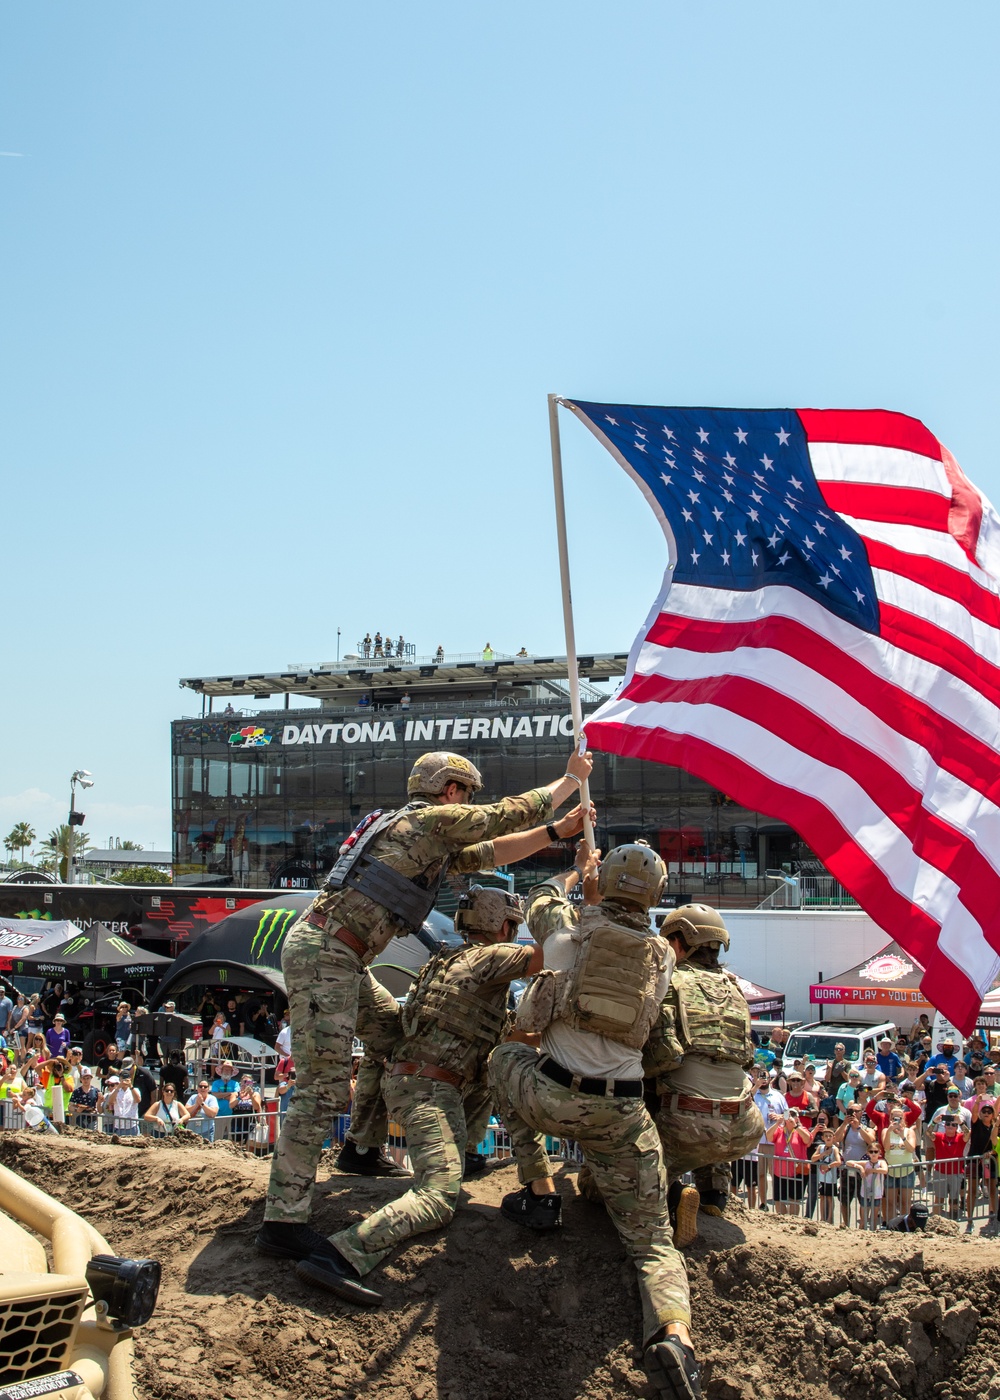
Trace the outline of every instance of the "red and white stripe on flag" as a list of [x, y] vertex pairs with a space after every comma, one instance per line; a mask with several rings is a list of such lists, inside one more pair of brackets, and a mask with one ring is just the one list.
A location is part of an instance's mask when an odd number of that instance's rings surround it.
[[1000, 518], [935, 437], [918, 420], [885, 411], [801, 410], [798, 414], [824, 501], [862, 536], [878, 593], [878, 634], [853, 626], [798, 590], [771, 584], [750, 591], [673, 582], [636, 641], [624, 687], [587, 722], [588, 744], [597, 749], [681, 766], [745, 805], [789, 822], [877, 923], [926, 968], [921, 990], [967, 1034], [1000, 964]]

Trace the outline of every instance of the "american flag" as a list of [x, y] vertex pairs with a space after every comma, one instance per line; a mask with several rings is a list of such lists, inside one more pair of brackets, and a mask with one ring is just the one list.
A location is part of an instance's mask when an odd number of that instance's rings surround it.
[[928, 429], [912, 417], [885, 411], [691, 409], [561, 401], [592, 430], [639, 485], [660, 521], [670, 548], [663, 589], [632, 649], [623, 689], [586, 722], [588, 743], [596, 749], [681, 766], [745, 805], [788, 822], [877, 923], [925, 967], [924, 995], [967, 1033], [1000, 966], [1000, 517]]

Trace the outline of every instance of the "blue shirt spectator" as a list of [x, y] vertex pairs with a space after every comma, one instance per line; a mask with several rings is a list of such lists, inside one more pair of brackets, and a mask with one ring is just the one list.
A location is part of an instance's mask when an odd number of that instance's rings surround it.
[[928, 1058], [925, 1068], [933, 1068], [941, 1064], [947, 1065], [950, 1074], [954, 1074], [958, 1058], [955, 1052], [954, 1042], [945, 1041], [942, 1046], [942, 1051]]
[[197, 1092], [187, 1100], [188, 1116], [184, 1124], [187, 1128], [202, 1135], [208, 1142], [215, 1142], [215, 1120], [220, 1111], [219, 1101], [211, 1094], [208, 1082], [203, 1080], [199, 1083]]
[[8, 1026], [13, 1010], [13, 1001], [3, 992], [0, 996], [0, 1035], [6, 1035]]
[[220, 1076], [211, 1083], [211, 1093], [218, 1098], [218, 1114], [219, 1118], [232, 1116], [230, 1096], [239, 1090], [239, 1079], [233, 1074], [233, 1066], [231, 1062], [222, 1062]]
[[891, 1050], [891, 1041], [884, 1039], [880, 1043], [876, 1060], [879, 1070], [885, 1075], [886, 1079], [896, 1083], [901, 1076], [903, 1069], [903, 1063], [897, 1054]]

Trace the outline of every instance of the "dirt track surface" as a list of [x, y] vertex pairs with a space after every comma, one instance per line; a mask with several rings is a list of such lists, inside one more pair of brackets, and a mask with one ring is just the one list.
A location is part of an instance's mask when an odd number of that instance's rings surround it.
[[[153, 1321], [136, 1335], [140, 1400], [282, 1400], [286, 1397], [398, 1400], [619, 1400], [648, 1394], [639, 1352], [639, 1306], [633, 1272], [604, 1213], [577, 1196], [573, 1174], [561, 1176], [565, 1229], [537, 1239], [498, 1217], [499, 1198], [516, 1185], [513, 1167], [497, 1168], [470, 1183], [451, 1228], [412, 1242], [371, 1277], [386, 1299], [381, 1311], [361, 1311], [301, 1284], [289, 1264], [255, 1255], [252, 1238], [260, 1222], [268, 1167], [230, 1146], [115, 1145], [92, 1135], [57, 1138], [10, 1132], [0, 1137], [0, 1160], [87, 1217], [122, 1255], [157, 1257], [165, 1267], [160, 1302]], [[703, 1238], [687, 1253], [706, 1400], [886, 1400], [890, 1397], [1000, 1400], [1000, 1244], [977, 1238], [873, 1236], [738, 1210], [731, 1219], [703, 1221]], [[402, 1190], [406, 1182], [345, 1177], [321, 1168], [314, 1223], [329, 1233]]]

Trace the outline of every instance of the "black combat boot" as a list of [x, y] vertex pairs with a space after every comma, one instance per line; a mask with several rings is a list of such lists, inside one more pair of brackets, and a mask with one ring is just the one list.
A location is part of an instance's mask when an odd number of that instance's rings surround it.
[[258, 1252], [280, 1258], [304, 1259], [326, 1247], [333, 1248], [329, 1244], [328, 1238], [305, 1224], [298, 1224], [279, 1221], [265, 1221], [256, 1235], [255, 1246]]
[[699, 1369], [692, 1349], [682, 1343], [678, 1337], [666, 1334], [660, 1340], [649, 1343], [644, 1354], [644, 1363], [647, 1375], [657, 1395], [672, 1400], [702, 1400], [702, 1394]]
[[464, 1155], [463, 1178], [466, 1178], [479, 1175], [485, 1171], [490, 1159], [484, 1154], [473, 1152], [466, 1152]]
[[360, 1146], [346, 1137], [336, 1162], [336, 1169], [344, 1173], [371, 1176], [405, 1177], [413, 1174], [409, 1171], [396, 1163], [389, 1155], [384, 1147], [378, 1149]]
[[540, 1231], [556, 1228], [561, 1225], [561, 1198], [558, 1193], [540, 1195], [534, 1194], [529, 1185], [516, 1192], [510, 1193], [503, 1197], [500, 1209], [503, 1216], [526, 1228]]
[[364, 1286], [360, 1281], [360, 1274], [339, 1252], [329, 1241], [325, 1239], [326, 1248], [311, 1255], [296, 1265], [296, 1273], [302, 1280], [324, 1288], [344, 1300], [365, 1307], [379, 1307], [383, 1301], [382, 1295]]

